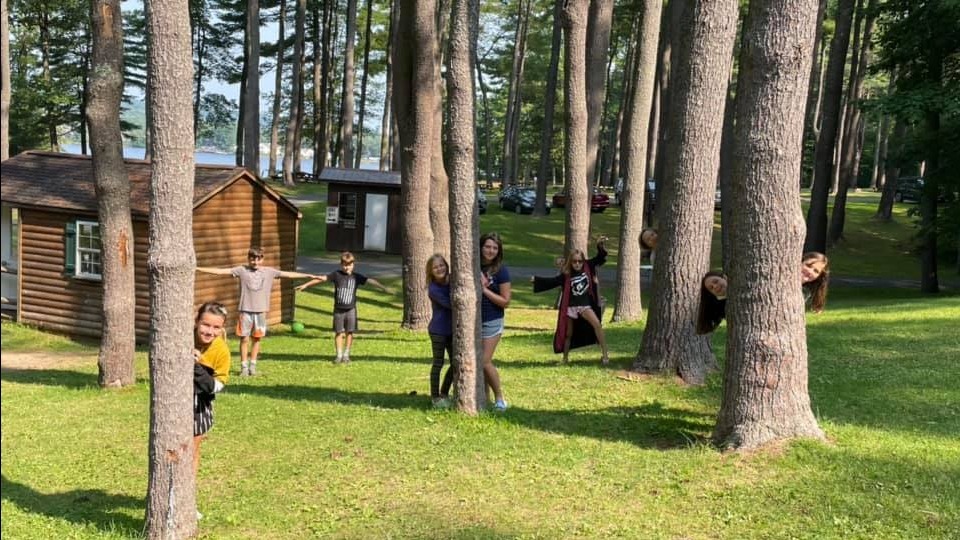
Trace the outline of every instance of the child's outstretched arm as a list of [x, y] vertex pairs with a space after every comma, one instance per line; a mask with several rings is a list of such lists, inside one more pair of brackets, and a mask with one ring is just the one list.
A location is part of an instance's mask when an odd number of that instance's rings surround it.
[[383, 292], [389, 294], [393, 294], [393, 290], [389, 288], [380, 283], [379, 281], [373, 278], [367, 278], [367, 282], [374, 286], [378, 288]]
[[212, 274], [217, 275], [231, 275], [232, 268], [206, 267], [196, 266], [196, 271], [204, 273]]
[[297, 272], [284, 271], [280, 271], [277, 277], [284, 278], [305, 278], [316, 279], [321, 276], [316, 275]]
[[537, 293], [555, 288], [563, 285], [564, 277], [563, 273], [552, 277], [532, 276], [530, 280], [533, 285], [533, 289], [534, 293]]
[[295, 291], [302, 291], [311, 286], [327, 281], [327, 277], [323, 275], [319, 275], [315, 276], [308, 275], [305, 277], [312, 277], [313, 279], [295, 287]]

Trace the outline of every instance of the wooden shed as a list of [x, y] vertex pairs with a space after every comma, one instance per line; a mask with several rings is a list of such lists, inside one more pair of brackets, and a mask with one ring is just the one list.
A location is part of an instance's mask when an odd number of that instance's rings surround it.
[[322, 172], [318, 180], [328, 183], [326, 226], [326, 249], [333, 251], [374, 251], [401, 254], [400, 189], [401, 181], [400, 172], [359, 169], [344, 169], [327, 167]]
[[[102, 323], [102, 295], [98, 211], [91, 159], [87, 156], [27, 151], [3, 162], [0, 171], [3, 227], [2, 250], [5, 272], [3, 296], [7, 307], [15, 307], [17, 319], [23, 322], [69, 335], [99, 337]], [[193, 215], [193, 238], [197, 265], [225, 267], [245, 263], [250, 246], [261, 246], [265, 253], [264, 264], [287, 270], [295, 269], [300, 215], [297, 207], [240, 167], [197, 165], [195, 172]], [[125, 160], [131, 187], [131, 204], [134, 232], [134, 259], [136, 278], [136, 329], [138, 341], [146, 341], [150, 331], [149, 286], [147, 269], [150, 162], [138, 160]], [[234, 327], [240, 287], [234, 277], [196, 274], [194, 304], [217, 299], [229, 308], [228, 328]], [[274, 285], [268, 325], [292, 319], [294, 309], [293, 283], [283, 279]]]

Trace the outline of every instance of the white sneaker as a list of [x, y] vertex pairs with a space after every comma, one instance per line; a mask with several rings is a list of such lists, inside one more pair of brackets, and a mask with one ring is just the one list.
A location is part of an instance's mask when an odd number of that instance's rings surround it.
[[508, 409], [508, 405], [506, 401], [501, 399], [497, 400], [496, 400], [493, 407], [495, 411], [502, 412], [507, 410]]

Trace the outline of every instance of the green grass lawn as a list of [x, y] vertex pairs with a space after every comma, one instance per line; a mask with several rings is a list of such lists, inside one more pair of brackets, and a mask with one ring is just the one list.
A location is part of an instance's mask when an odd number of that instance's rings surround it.
[[[920, 270], [913, 246], [913, 238], [918, 230], [913, 219], [906, 214], [915, 204], [895, 203], [893, 222], [880, 224], [872, 219], [879, 202], [879, 194], [871, 192], [852, 193], [848, 195], [845, 235], [843, 240], [829, 250], [832, 270], [836, 276], [853, 277], [903, 279], [919, 279]], [[556, 208], [548, 216], [536, 217], [501, 210], [497, 204], [496, 191], [487, 192], [489, 211], [480, 217], [480, 232], [497, 231], [503, 236], [506, 261], [511, 266], [552, 267], [554, 258], [563, 253], [565, 210]], [[322, 202], [301, 207], [304, 217], [301, 227], [300, 254], [334, 258], [337, 254], [326, 252], [324, 225], [326, 204]], [[620, 241], [619, 234], [620, 207], [612, 206], [603, 213], [592, 213], [591, 226], [594, 236], [602, 234], [609, 236], [610, 261], [615, 262]], [[719, 212], [716, 212], [711, 258], [713, 266], [719, 268], [721, 263]], [[326, 193], [325, 186], [301, 185], [294, 190], [285, 190], [286, 195]], [[948, 281], [955, 281], [956, 271], [955, 261], [941, 261], [940, 275]], [[398, 257], [364, 253], [364, 259], [387, 259], [400, 261]], [[804, 213], [809, 199], [809, 191], [803, 193]]]
[[[216, 425], [204, 447], [198, 494], [203, 538], [390, 538], [469, 539], [544, 538], [916, 539], [960, 537], [960, 340], [960, 296], [922, 297], [911, 291], [879, 289], [835, 289], [825, 314], [808, 316], [810, 390], [814, 411], [830, 442], [803, 441], [749, 454], [722, 454], [707, 444], [720, 400], [721, 379], [715, 374], [704, 387], [683, 387], [671, 378], [623, 379], [638, 347], [642, 324], [608, 324], [613, 366], [601, 369], [596, 348], [574, 352], [570, 366], [559, 365], [549, 349], [555, 315], [546, 297], [519, 290], [497, 357], [510, 410], [501, 414], [485, 413], [476, 418], [429, 408], [429, 343], [426, 335], [399, 330], [401, 298], [362, 288], [359, 307], [361, 328], [350, 365], [333, 365], [330, 288], [316, 287], [298, 295], [297, 317], [308, 327], [301, 335], [276, 326], [265, 341], [259, 378], [234, 378], [216, 403]], [[3, 322], [3, 353], [41, 351], [63, 362], [47, 369], [5, 368], [2, 372], [2, 538], [128, 538], [141, 532], [147, 474], [149, 391], [145, 353], [137, 353], [138, 384], [121, 392], [97, 389], [96, 347]], [[722, 356], [725, 326], [712, 339]]]

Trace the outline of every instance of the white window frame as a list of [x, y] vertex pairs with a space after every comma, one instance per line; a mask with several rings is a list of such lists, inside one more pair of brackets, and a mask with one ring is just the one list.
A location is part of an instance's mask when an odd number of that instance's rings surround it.
[[[79, 278], [98, 280], [102, 280], [102, 240], [99, 222], [86, 220], [76, 220], [75, 276]], [[84, 239], [95, 240], [100, 247], [82, 247]], [[83, 235], [84, 226], [96, 230], [96, 235]], [[93, 267], [99, 268], [100, 272], [92, 272]], [[84, 255], [89, 255], [86, 261]], [[96, 262], [91, 261], [95, 258]]]

